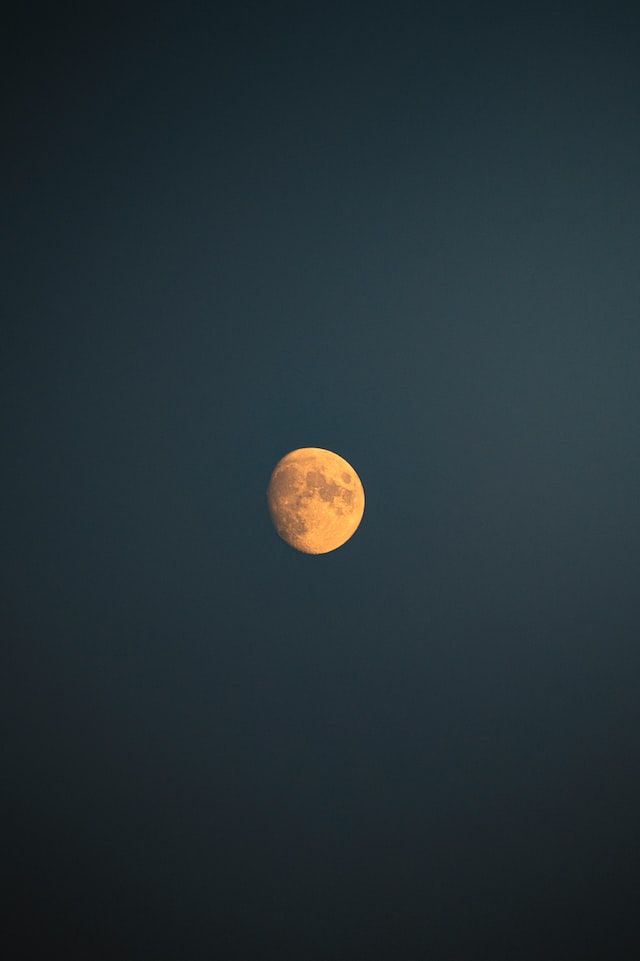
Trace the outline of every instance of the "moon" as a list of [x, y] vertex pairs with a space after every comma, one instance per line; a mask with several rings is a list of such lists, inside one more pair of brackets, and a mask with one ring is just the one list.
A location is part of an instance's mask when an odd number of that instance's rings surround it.
[[363, 486], [355, 470], [346, 460], [331, 451], [319, 448], [301, 448], [288, 453], [277, 464], [272, 474], [267, 492], [269, 511], [277, 532], [284, 541], [297, 550], [309, 554], [323, 554], [336, 550], [352, 537], [360, 524], [364, 511], [365, 500]]

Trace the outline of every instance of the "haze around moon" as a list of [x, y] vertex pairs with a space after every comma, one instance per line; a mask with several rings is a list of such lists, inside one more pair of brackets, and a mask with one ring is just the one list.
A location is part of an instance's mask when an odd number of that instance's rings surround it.
[[352, 537], [360, 523], [364, 512], [365, 500], [363, 486], [355, 470], [346, 460], [329, 450], [318, 448], [302, 448], [290, 452], [279, 461], [272, 474], [267, 492], [269, 511], [277, 532], [284, 541], [297, 550], [309, 554], [323, 554], [336, 550]]

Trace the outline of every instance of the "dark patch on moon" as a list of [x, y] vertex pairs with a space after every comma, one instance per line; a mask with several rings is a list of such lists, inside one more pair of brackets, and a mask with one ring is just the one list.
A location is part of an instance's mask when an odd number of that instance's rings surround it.
[[306, 482], [307, 488], [313, 493], [317, 492], [321, 499], [327, 502], [332, 502], [340, 492], [340, 487], [334, 482], [328, 482], [320, 470], [307, 471]]

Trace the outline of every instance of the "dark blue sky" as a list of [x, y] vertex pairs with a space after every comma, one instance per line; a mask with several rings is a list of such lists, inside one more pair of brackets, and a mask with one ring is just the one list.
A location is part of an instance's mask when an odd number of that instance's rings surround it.
[[[449, 959], [633, 958], [639, 949], [640, 775], [640, 19], [628, 5], [592, 4], [577, 11], [413, 4], [238, 5], [234, 11], [165, 3], [144, 11], [25, 14], [11, 23], [3, 182], [6, 214], [0, 379], [3, 450], [1, 683], [7, 735], [3, 769], [8, 901], [26, 959], [48, 952], [93, 959]], [[299, 554], [280, 541], [270, 524], [264, 492], [277, 459], [297, 446], [327, 446], [350, 461], [363, 479], [368, 505], [358, 534], [336, 553], [317, 557]]]

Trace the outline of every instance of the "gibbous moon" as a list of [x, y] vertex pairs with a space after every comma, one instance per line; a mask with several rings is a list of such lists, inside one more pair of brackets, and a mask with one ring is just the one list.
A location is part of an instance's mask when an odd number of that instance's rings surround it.
[[297, 550], [310, 554], [324, 554], [339, 548], [354, 534], [362, 519], [365, 501], [363, 486], [357, 474], [347, 461], [333, 452], [318, 448], [303, 448], [292, 451], [280, 460], [273, 471], [267, 493], [270, 514], [277, 532], [282, 539]]

